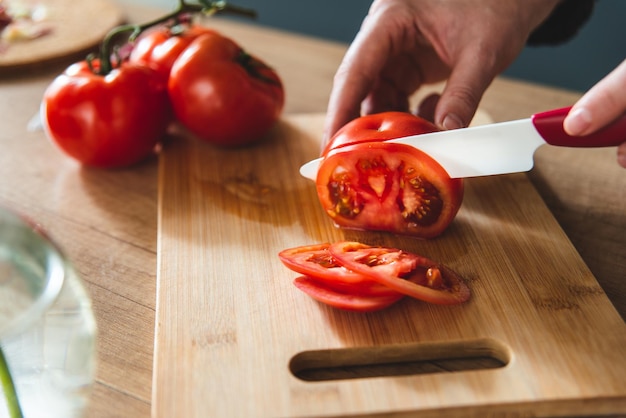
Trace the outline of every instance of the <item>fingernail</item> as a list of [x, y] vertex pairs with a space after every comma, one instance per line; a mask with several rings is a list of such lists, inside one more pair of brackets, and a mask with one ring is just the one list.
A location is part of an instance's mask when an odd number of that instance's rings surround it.
[[591, 125], [591, 114], [587, 109], [583, 108], [578, 108], [568, 114], [564, 121], [563, 126], [564, 130], [570, 135], [583, 135], [588, 129]]
[[445, 116], [442, 123], [443, 128], [447, 130], [462, 128], [464, 126], [462, 120], [456, 115], [452, 113], [450, 113]]

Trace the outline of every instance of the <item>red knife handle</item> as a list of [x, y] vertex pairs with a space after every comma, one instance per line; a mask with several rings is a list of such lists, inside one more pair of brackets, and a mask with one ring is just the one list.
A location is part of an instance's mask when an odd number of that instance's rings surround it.
[[571, 136], [566, 133], [563, 128], [563, 122], [568, 113], [572, 106], [534, 114], [531, 118], [534, 127], [546, 142], [551, 145], [571, 147], [601, 147], [616, 146], [626, 141], [626, 114], [622, 115], [610, 125], [592, 134], [584, 136]]

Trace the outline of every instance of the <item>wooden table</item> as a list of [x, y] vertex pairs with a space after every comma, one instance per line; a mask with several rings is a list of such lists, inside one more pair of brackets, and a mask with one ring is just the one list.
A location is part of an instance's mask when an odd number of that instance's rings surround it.
[[[125, 170], [103, 171], [82, 168], [59, 153], [47, 140], [42, 131], [27, 132], [27, 123], [36, 112], [44, 89], [63, 67], [55, 67], [45, 71], [0, 79], [0, 203], [36, 219], [66, 251], [87, 285], [99, 326], [98, 355], [99, 364], [89, 417], [145, 417], [150, 415], [155, 303], [157, 215], [157, 158]], [[543, 147], [536, 153], [536, 167], [527, 174], [622, 316], [626, 314], [626, 171], [615, 163], [615, 149], [574, 150]], [[285, 113], [324, 112], [334, 72], [348, 46], [245, 24], [215, 19], [215, 27], [273, 65], [284, 79], [287, 95]], [[581, 94], [572, 92], [500, 78], [493, 83], [480, 106], [496, 121], [522, 118], [539, 111], [572, 104]], [[127, 7], [129, 20], [142, 22], [158, 15], [159, 11], [137, 7]]]

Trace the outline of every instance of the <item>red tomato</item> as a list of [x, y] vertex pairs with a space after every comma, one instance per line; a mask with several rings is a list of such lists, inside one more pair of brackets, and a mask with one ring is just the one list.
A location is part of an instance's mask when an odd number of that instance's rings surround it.
[[426, 154], [408, 145], [385, 142], [378, 140], [424, 133], [422, 129], [429, 129], [434, 126], [413, 115], [394, 112], [379, 114], [374, 118], [366, 117], [355, 119], [339, 131], [336, 140], [332, 139], [321, 164], [316, 181], [317, 193], [323, 208], [338, 226], [356, 229], [388, 231], [423, 238], [433, 238], [441, 234], [454, 219], [462, 203], [464, 188], [462, 179], [451, 179], [445, 170], [434, 160]]
[[[303, 246], [284, 250], [279, 253], [279, 257], [285, 266], [294, 271], [313, 279], [321, 285], [338, 292], [351, 294], [385, 296], [391, 295], [398, 296], [398, 292], [369, 279], [362, 275], [351, 271], [338, 264], [328, 251], [330, 244], [318, 244], [320, 245]], [[413, 269], [412, 265], [397, 263], [393, 273], [400, 274], [400, 270], [405, 273]]]
[[[378, 282], [383, 285], [411, 297], [434, 304], [458, 304], [467, 301], [470, 296], [470, 290], [458, 274], [446, 266], [426, 258], [397, 249], [381, 247], [374, 247], [356, 242], [339, 242], [329, 246], [328, 251], [344, 267]], [[391, 265], [401, 262], [406, 258], [414, 259], [419, 258], [416, 268], [407, 275], [396, 275], [377, 267], [383, 265]]]
[[192, 132], [202, 139], [221, 146], [238, 146], [252, 143], [260, 140], [279, 118], [284, 104], [284, 92], [282, 83], [275, 71], [256, 58], [247, 54], [242, 48], [230, 39], [215, 33], [200, 35], [188, 46], [175, 62], [171, 71], [168, 86], [169, 94], [176, 117]]
[[72, 65], [62, 74], [54, 80], [44, 93], [41, 110], [42, 121], [48, 137], [65, 153], [86, 165], [106, 168], [132, 165], [144, 159], [153, 152], [156, 144], [164, 135], [169, 117], [169, 108], [165, 84], [153, 69], [144, 66], [125, 64], [104, 76], [94, 74], [85, 61]]
[[386, 231], [423, 238], [433, 238], [441, 234], [453, 220], [461, 206], [463, 194], [463, 183], [461, 179], [450, 179], [444, 169], [426, 154], [408, 145], [379, 142], [352, 145], [333, 150], [327, 155], [320, 166], [316, 182], [318, 197], [325, 211], [338, 226], [356, 229]]
[[322, 155], [326, 155], [330, 150], [353, 144], [365, 142], [379, 142], [406, 136], [425, 133], [435, 132], [439, 130], [436, 125], [424, 119], [405, 112], [385, 112], [363, 116], [343, 126], [330, 140], [323, 151]]
[[383, 309], [388, 307], [402, 299], [404, 295], [399, 293], [384, 295], [367, 295], [352, 293], [348, 291], [339, 291], [313, 278], [305, 276], [295, 278], [294, 283], [296, 287], [314, 299], [318, 301], [333, 307], [345, 310], [360, 312], [369, 312]]
[[189, 45], [192, 41], [202, 34], [211, 33], [216, 33], [215, 31], [205, 27], [197, 25], [190, 26], [177, 26], [174, 28], [163, 26], [156, 27], [143, 33], [136, 42], [129, 57], [129, 61], [135, 63], [140, 63], [152, 65], [166, 79], [168, 78], [172, 67], [175, 61], [178, 57]]

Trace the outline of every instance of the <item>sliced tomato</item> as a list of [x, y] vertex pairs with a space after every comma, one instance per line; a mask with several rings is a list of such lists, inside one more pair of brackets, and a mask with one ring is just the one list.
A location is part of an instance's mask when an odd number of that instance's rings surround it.
[[[357, 242], [346, 241], [332, 244], [328, 250], [338, 263], [355, 273], [359, 273], [366, 277], [405, 295], [434, 304], [458, 304], [467, 301], [470, 297], [470, 291], [468, 287], [458, 274], [446, 266], [423, 257], [394, 248], [374, 247]], [[411, 260], [418, 259], [417, 266], [410, 274], [401, 276], [392, 273], [388, 270], [379, 267], [403, 262], [407, 258]]]
[[348, 228], [385, 231], [423, 238], [433, 238], [441, 234], [454, 219], [462, 203], [464, 187], [462, 179], [451, 179], [445, 170], [434, 160], [423, 152], [408, 145], [385, 142], [373, 142], [348, 145], [331, 150], [322, 161], [316, 181], [317, 192], [321, 205], [337, 226]]
[[402, 299], [404, 295], [397, 293], [385, 295], [366, 295], [347, 292], [342, 292], [328, 286], [324, 283], [313, 278], [305, 276], [295, 278], [294, 283], [296, 287], [314, 299], [320, 302], [340, 309], [361, 312], [369, 312], [383, 309], [388, 307]]
[[451, 179], [441, 165], [425, 153], [407, 145], [385, 143], [390, 139], [439, 131], [437, 127], [427, 120], [405, 112], [383, 112], [357, 118], [346, 124], [332, 137], [322, 153], [324, 159], [321, 164], [316, 181], [318, 195], [321, 205], [337, 226], [356, 229], [378, 230], [424, 238], [433, 238], [441, 234], [454, 219], [462, 203], [464, 188], [462, 179]]
[[[338, 264], [328, 251], [329, 243], [314, 245], [302, 246], [281, 251], [279, 257], [285, 266], [296, 272], [309, 277], [328, 288], [338, 292], [362, 295], [369, 295], [386, 296], [391, 295], [398, 296], [397, 292], [362, 275], [351, 271]], [[393, 266], [394, 270], [391, 274], [398, 274], [412, 270], [414, 266], [406, 264], [397, 264]]]

